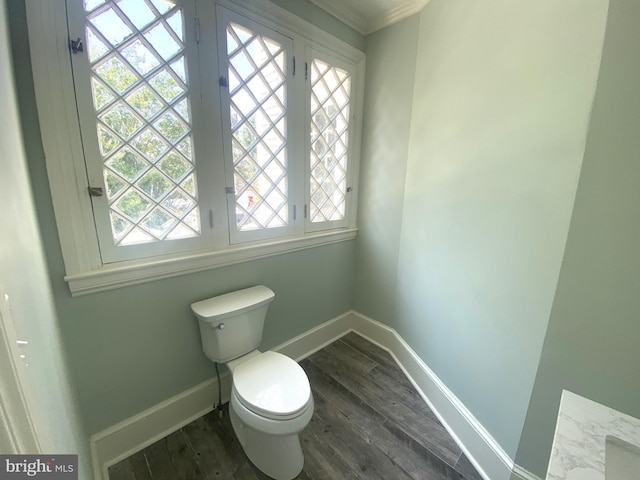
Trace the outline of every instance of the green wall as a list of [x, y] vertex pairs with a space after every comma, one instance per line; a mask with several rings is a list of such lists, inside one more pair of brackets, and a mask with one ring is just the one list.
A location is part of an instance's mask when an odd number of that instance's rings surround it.
[[[640, 204], [637, 192], [640, 114], [640, 60], [631, 54], [640, 48], [640, 7], [631, 0], [612, 0], [601, 65], [608, 0], [542, 0], [537, 2], [432, 0], [421, 13], [366, 37], [367, 79], [359, 206], [360, 237], [356, 240], [78, 298], [68, 294], [47, 181], [29, 65], [23, 0], [12, 0], [9, 11], [16, 76], [30, 174], [64, 346], [88, 431], [94, 433], [213, 376], [212, 365], [201, 353], [197, 324], [189, 310], [190, 302], [252, 284], [267, 283], [277, 294], [269, 311], [263, 345], [267, 349], [353, 307], [395, 328], [513, 458], [522, 466], [544, 477], [562, 387], [640, 417], [637, 369], [640, 302], [633, 289], [640, 262], [635, 250], [640, 232], [633, 220]], [[274, 0], [278, 4], [361, 49], [366, 40], [305, 0]]]
[[351, 241], [291, 253], [236, 265], [81, 297], [72, 298], [63, 279], [64, 267], [53, 212], [36, 110], [29, 56], [24, 0], [12, 0], [9, 14], [12, 33], [12, 47], [17, 60], [14, 70], [17, 83], [28, 162], [40, 227], [42, 232], [62, 340], [69, 362], [72, 379], [77, 391], [81, 414], [91, 435], [214, 376], [213, 364], [202, 353], [197, 323], [189, 308], [192, 302], [255, 284], [265, 284], [274, 290], [276, 297], [269, 310], [265, 327], [262, 348], [270, 348], [352, 308], [352, 295], [355, 241]]
[[562, 388], [566, 389], [636, 417], [640, 417], [640, 296], [638, 292], [640, 273], [640, 93], [640, 3], [634, 0], [611, 0], [599, 77], [581, 174], [562, 268], [528, 414], [517, 458], [518, 463], [544, 478], [546, 471]]
[[358, 279], [355, 285], [355, 310], [395, 327], [395, 297], [405, 177], [410, 125], [410, 117], [413, 95], [419, 16], [415, 15], [367, 37], [367, 62], [362, 157], [360, 176], [359, 215], [358, 221], [360, 232], [356, 242], [357, 273]]
[[[397, 143], [398, 154], [390, 157], [386, 169], [406, 170], [405, 183], [391, 179], [398, 188], [384, 188], [384, 181], [366, 171], [379, 172], [381, 162], [371, 144], [365, 143], [362, 190], [373, 197], [380, 186], [388, 207], [379, 209], [362, 206], [357, 271], [357, 308], [377, 319], [389, 322], [467, 407], [513, 459], [518, 446], [554, 296], [580, 170], [599, 63], [607, 5], [604, 0], [518, 2], [499, 0], [471, 3], [460, 0], [432, 0], [420, 14], [413, 88], [404, 86], [413, 69], [374, 76], [381, 86], [368, 92], [367, 99], [376, 99], [378, 89], [394, 89], [410, 120], [408, 141], [393, 128], [379, 129], [375, 144]], [[394, 27], [377, 35], [390, 37], [381, 43], [367, 42], [368, 61], [379, 57], [393, 69], [401, 57], [411, 59], [414, 50], [403, 43], [413, 32]], [[397, 280], [380, 280], [366, 262], [381, 263], [393, 275], [393, 266], [382, 259], [397, 256]], [[366, 107], [370, 125], [385, 125], [385, 110]], [[387, 240], [376, 237], [387, 227]], [[402, 201], [402, 220], [395, 217]], [[407, 147], [406, 163], [400, 156]], [[399, 121], [406, 128], [406, 117]]]
[[[19, 369], [20, 379], [25, 390], [30, 415], [41, 447], [45, 453], [78, 453], [81, 478], [89, 478], [91, 466], [87, 435], [81, 420], [68, 369], [59, 324], [54, 311], [39, 228], [37, 224], [34, 204], [27, 171], [14, 80], [11, 74], [12, 59], [10, 59], [7, 2], [1, 0], [0, 5], [0, 110], [2, 117], [2, 127], [0, 131], [0, 203], [3, 207], [0, 214], [0, 300], [6, 306], [2, 310], [2, 327], [0, 331], [0, 348], [4, 348], [11, 337], [5, 337], [5, 327], [14, 331], [17, 339], [29, 342], [19, 350], [27, 358], [16, 361], [28, 363], [28, 368]], [[16, 433], [9, 445], [20, 441], [19, 431], [5, 431], [3, 422], [2, 441]], [[3, 393], [3, 403], [10, 413], [18, 409], [10, 401], [12, 397]], [[34, 451], [13, 451], [6, 449], [1, 453], [38, 453]], [[9, 423], [25, 427], [16, 416]], [[23, 450], [26, 445], [18, 445]]]

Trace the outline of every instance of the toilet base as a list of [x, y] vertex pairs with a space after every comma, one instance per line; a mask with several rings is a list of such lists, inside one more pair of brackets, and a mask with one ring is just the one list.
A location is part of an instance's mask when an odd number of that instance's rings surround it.
[[229, 412], [233, 429], [245, 453], [249, 459], [260, 471], [277, 480], [292, 480], [303, 470], [304, 458], [299, 439], [298, 433], [287, 435], [271, 435], [256, 431], [247, 426], [238, 416], [231, 404]]

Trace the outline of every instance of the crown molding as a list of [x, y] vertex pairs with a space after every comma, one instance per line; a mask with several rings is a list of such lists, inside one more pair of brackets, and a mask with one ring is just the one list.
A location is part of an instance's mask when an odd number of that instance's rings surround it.
[[345, 5], [339, 0], [309, 0], [313, 3], [328, 13], [349, 26], [358, 32], [364, 35], [366, 34], [367, 26], [367, 21], [353, 9]]
[[383, 14], [370, 19], [367, 23], [367, 31], [363, 34], [367, 35], [413, 15], [420, 12], [429, 2], [431, 0], [410, 0], [404, 2], [396, 7], [389, 10]]
[[399, 5], [390, 9], [379, 15], [368, 18], [361, 13], [346, 5], [341, 0], [309, 0], [314, 4], [363, 35], [367, 35], [399, 21], [421, 11], [427, 4], [430, 0], [406, 0]]

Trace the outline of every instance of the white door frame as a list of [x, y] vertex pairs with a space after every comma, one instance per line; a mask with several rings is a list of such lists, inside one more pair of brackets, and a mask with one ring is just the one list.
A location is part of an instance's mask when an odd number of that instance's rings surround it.
[[41, 448], [36, 431], [35, 423], [30, 406], [34, 404], [35, 399], [29, 387], [28, 380], [25, 370], [27, 366], [21, 358], [20, 346], [9, 307], [9, 298], [0, 284], [0, 452], [8, 454], [28, 453], [33, 454], [41, 453]]

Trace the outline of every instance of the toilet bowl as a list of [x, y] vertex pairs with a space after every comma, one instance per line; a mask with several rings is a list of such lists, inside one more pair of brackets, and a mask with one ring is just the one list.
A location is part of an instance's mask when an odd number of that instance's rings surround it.
[[258, 286], [194, 303], [191, 307], [198, 318], [204, 352], [212, 361], [226, 364], [232, 374], [232, 388], [229, 412], [234, 432], [249, 460], [262, 472], [277, 480], [292, 480], [302, 471], [304, 459], [298, 435], [308, 424], [313, 414], [314, 403], [307, 375], [298, 363], [286, 356], [274, 351], [260, 352], [257, 348], [261, 340], [264, 320], [269, 303], [274, 299], [274, 293], [266, 287]]
[[313, 414], [314, 402], [305, 372], [294, 360], [276, 352], [269, 351], [264, 353], [254, 352], [248, 360], [239, 359], [229, 365], [233, 380], [230, 407], [229, 411], [234, 432], [250, 461], [264, 473], [276, 479], [294, 479], [303, 468], [304, 459], [298, 435], [308, 424]]

